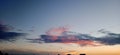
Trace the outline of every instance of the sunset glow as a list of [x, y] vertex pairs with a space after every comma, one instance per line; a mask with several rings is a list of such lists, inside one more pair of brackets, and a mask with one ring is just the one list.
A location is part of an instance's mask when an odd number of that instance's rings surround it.
[[68, 54], [77, 55], [85, 55], [83, 54], [90, 55], [120, 55], [120, 0], [0, 0], [0, 55], [2, 54], [15, 55], [70, 55]]

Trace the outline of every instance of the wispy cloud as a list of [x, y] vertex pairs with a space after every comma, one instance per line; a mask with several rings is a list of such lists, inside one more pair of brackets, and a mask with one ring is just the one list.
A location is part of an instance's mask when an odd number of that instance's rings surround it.
[[102, 30], [99, 30], [99, 32], [106, 34], [106, 35], [100, 38], [96, 38], [96, 41], [100, 41], [102, 43], [106, 45], [113, 45], [120, 44], [120, 34], [109, 32], [111, 31], [105, 31], [104, 29], [100, 29]]
[[11, 41], [9, 42], [14, 41], [16, 40], [18, 36], [23, 36], [27, 34], [23, 33], [13, 32], [10, 32], [10, 30], [9, 26], [1, 24], [0, 25], [0, 41]]
[[107, 35], [98, 38], [90, 35], [88, 34], [84, 34], [73, 32], [67, 30], [67, 28], [63, 27], [58, 27], [60, 28], [51, 29], [48, 31], [47, 32], [45, 35], [40, 35], [40, 38], [32, 39], [27, 39], [31, 41], [29, 42], [36, 43], [42, 43], [40, 42], [45, 43], [75, 43], [80, 45], [81, 46], [94, 46], [109, 45], [113, 45], [120, 44], [120, 34], [113, 33], [108, 31], [106, 31], [103, 29], [102, 29], [97, 32], [100, 32], [105, 34]]

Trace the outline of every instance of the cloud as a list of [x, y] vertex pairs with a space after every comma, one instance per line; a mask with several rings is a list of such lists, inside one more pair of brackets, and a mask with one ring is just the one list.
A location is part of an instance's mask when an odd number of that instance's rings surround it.
[[100, 41], [102, 43], [106, 45], [113, 45], [120, 44], [120, 34], [114, 33], [107, 31], [106, 31], [103, 29], [102, 28], [99, 32], [106, 34], [106, 35], [100, 38], [96, 38], [96, 41]]
[[2, 53], [8, 53], [10, 55], [41, 55], [39, 54], [43, 52], [39, 51], [39, 53], [34, 50], [30, 50], [24, 49], [26, 50], [16, 49], [2, 49], [4, 50], [0, 50]]
[[[35, 43], [42, 43], [40, 42], [45, 43], [66, 43], [64, 44], [69, 43], [75, 43], [80, 45], [81, 46], [94, 46], [109, 45], [113, 45], [120, 44], [120, 34], [112, 33], [108, 31], [106, 31], [103, 29], [102, 29], [97, 32], [100, 32], [105, 34], [107, 35], [98, 38], [90, 35], [88, 34], [83, 34], [70, 31], [66, 30], [66, 28], [64, 27], [58, 27], [60, 28], [51, 29], [48, 31], [47, 32], [45, 35], [40, 35], [40, 38], [32, 39], [28, 39], [30, 42]], [[50, 32], [49, 34], [47, 33]]]
[[14, 32], [10, 32], [11, 28], [10, 30], [9, 26], [1, 24], [0, 25], [0, 41], [15, 41], [16, 40], [18, 36], [23, 36], [27, 34], [24, 33], [20, 33]]
[[87, 34], [82, 34], [70, 31], [68, 31], [68, 28], [64, 27], [57, 27], [59, 28], [54, 28], [47, 31], [45, 35], [40, 35], [40, 38], [32, 39], [26, 39], [33, 43], [42, 43], [40, 42], [45, 43], [64, 43], [65, 44], [70, 43], [74, 43], [78, 44], [82, 46], [93, 45], [91, 46], [96, 46], [100, 44], [99, 42], [94, 41], [95, 37], [93, 37]]

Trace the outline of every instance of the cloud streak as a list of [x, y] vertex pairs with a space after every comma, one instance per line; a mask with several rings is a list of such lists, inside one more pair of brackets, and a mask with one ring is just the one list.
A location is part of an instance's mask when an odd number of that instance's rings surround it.
[[32, 39], [28, 39], [30, 42], [35, 43], [42, 43], [40, 42], [45, 43], [66, 43], [64, 44], [68, 43], [66, 44], [71, 43], [75, 43], [80, 45], [81, 46], [94, 46], [109, 45], [113, 45], [120, 44], [120, 34], [113, 33], [108, 31], [106, 31], [103, 29], [102, 29], [97, 32], [100, 32], [105, 34], [107, 35], [98, 38], [90, 35], [88, 34], [84, 34], [73, 32], [66, 30], [68, 28], [62, 27], [58, 27], [60, 28], [51, 29], [48, 31], [47, 32], [45, 35], [40, 35], [40, 38]]
[[8, 31], [11, 29], [6, 25], [0, 24], [0, 41], [11, 41], [9, 42], [14, 41], [16, 40], [18, 36], [23, 36], [27, 34], [23, 33], [13, 32]]
[[106, 35], [100, 38], [96, 38], [96, 41], [100, 41], [102, 43], [106, 45], [113, 45], [120, 44], [120, 34], [113, 33], [108, 31], [105, 31], [104, 29], [100, 29], [102, 30], [99, 30], [99, 32], [106, 34]]

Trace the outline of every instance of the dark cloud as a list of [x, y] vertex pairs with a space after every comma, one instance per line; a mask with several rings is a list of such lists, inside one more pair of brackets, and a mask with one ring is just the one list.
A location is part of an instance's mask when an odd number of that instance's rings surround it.
[[96, 38], [91, 36], [87, 34], [77, 34], [73, 32], [66, 32], [62, 33], [64, 35], [59, 36], [44, 35], [41, 35], [40, 38], [32, 39], [26, 39], [28, 40], [32, 43], [74, 43], [78, 44], [82, 46], [86, 46], [88, 45], [92, 46], [90, 45], [95, 46], [99, 45], [99, 43], [94, 41]]
[[111, 33], [111, 32], [104, 29], [101, 29], [97, 31], [104, 34], [108, 34]]
[[8, 53], [10, 55], [38, 55], [42, 52], [38, 52], [40, 53], [33, 51], [35, 50], [24, 51], [26, 50], [14, 49], [3, 49], [5, 50], [0, 50], [2, 53]]
[[104, 44], [109, 45], [113, 45], [120, 44], [120, 34], [113, 33], [108, 31], [106, 31], [102, 29], [99, 31], [103, 33], [105, 34], [106, 34], [106, 35], [100, 38], [96, 38], [96, 41], [99, 41]]
[[47, 43], [73, 43], [80, 44], [82, 46], [90, 45], [94, 46], [107, 45], [113, 45], [120, 44], [120, 34], [113, 33], [108, 31], [105, 31], [104, 29], [100, 29], [102, 30], [97, 31], [105, 34], [107, 35], [98, 38], [90, 35], [88, 34], [79, 34], [81, 33], [77, 34], [74, 32], [64, 31], [66, 32], [61, 33], [62, 35], [57, 36], [45, 34], [46, 35], [41, 35], [40, 38], [32, 39], [28, 39], [31, 41], [29, 42], [36, 43], [42, 43], [40, 42]]
[[27, 34], [23, 33], [12, 32], [8, 31], [11, 29], [6, 25], [0, 24], [0, 41], [4, 41], [2, 40], [7, 41], [12, 41], [16, 40], [18, 36], [23, 36]]

